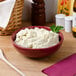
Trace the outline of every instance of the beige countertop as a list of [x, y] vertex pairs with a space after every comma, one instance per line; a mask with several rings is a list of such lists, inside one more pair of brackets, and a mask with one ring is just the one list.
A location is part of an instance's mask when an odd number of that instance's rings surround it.
[[[60, 60], [61, 60], [66, 57], [74, 53], [76, 53], [76, 37], [75, 39], [72, 35], [72, 33], [67, 33], [63, 31], [62, 32], [64, 36], [64, 41], [60, 49], [55, 53], [51, 56], [41, 59], [33, 59], [25, 57], [18, 52], [16, 50], [13, 46], [12, 44], [11, 37], [12, 36], [0, 36], [0, 48], [3, 50], [5, 55], [10, 62], [18, 68], [27, 76], [47, 76], [41, 72], [41, 70], [52, 65], [53, 64], [54, 64]], [[8, 66], [8, 65], [1, 60], [0, 61], [0, 76], [19, 76], [19, 74]], [[31, 24], [25, 23], [24, 24], [25, 26], [29, 25]]]

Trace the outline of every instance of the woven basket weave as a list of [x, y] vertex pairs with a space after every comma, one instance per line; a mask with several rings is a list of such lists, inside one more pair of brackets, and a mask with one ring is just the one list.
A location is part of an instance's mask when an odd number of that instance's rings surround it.
[[24, 0], [16, 0], [16, 2], [12, 13], [8, 24], [6, 28], [4, 29], [0, 28], [0, 35], [10, 35], [16, 30], [22, 27], [21, 23], [22, 25], [22, 16], [24, 3]]

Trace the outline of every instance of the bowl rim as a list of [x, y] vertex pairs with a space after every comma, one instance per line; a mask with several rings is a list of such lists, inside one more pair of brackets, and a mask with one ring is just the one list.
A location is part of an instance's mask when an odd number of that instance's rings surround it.
[[24, 27], [19, 29], [14, 32], [13, 33], [11, 37], [12, 41], [14, 46], [20, 49], [25, 50], [25, 49], [28, 50], [40, 50], [49, 49], [55, 47], [59, 45], [63, 42], [64, 38], [62, 33], [60, 32], [59, 31], [59, 36], [61, 39], [58, 44], [45, 48], [38, 48], [32, 49], [34, 48], [29, 48], [23, 47], [15, 43], [14, 39], [13, 41], [13, 35], [15, 37], [18, 32], [23, 29], [28, 28], [36, 28], [34, 27], [43, 28], [48, 30], [52, 30], [47, 26], [26, 26], [28, 27]]

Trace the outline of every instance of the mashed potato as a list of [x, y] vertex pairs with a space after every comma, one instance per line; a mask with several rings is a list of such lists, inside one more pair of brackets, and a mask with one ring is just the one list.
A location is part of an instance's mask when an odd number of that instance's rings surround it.
[[56, 45], [58, 42], [59, 44], [59, 35], [58, 34], [51, 31], [49, 31], [45, 29], [41, 28], [37, 28], [31, 29], [26, 28], [26, 29], [19, 31], [16, 35], [16, 41], [15, 39], [16, 44], [17, 44], [24, 47], [29, 48], [48, 48], [48, 47]]

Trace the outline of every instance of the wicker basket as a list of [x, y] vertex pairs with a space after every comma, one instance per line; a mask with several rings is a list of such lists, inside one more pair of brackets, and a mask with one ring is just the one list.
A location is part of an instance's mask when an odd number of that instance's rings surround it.
[[24, 0], [16, 0], [16, 1], [13, 11], [11, 15], [10, 20], [6, 28], [4, 29], [0, 28], [0, 35], [10, 35], [16, 30], [22, 27], [21, 23], [22, 25], [22, 16], [23, 10]]

